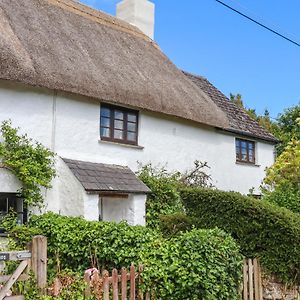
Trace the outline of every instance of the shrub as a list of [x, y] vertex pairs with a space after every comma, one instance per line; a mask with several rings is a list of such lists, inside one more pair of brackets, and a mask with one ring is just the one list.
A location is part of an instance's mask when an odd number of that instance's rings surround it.
[[192, 229], [195, 222], [195, 219], [188, 217], [186, 214], [182, 213], [177, 213], [179, 214], [166, 215], [162, 215], [159, 217], [160, 221], [160, 229], [164, 236], [167, 237], [173, 236], [179, 234], [177, 233], [185, 232]]
[[183, 211], [183, 207], [180, 199], [180, 195], [178, 189], [179, 185], [178, 181], [179, 179], [180, 173], [169, 173], [163, 168], [158, 169], [149, 164], [150, 165], [143, 166], [138, 173], [139, 177], [151, 190], [151, 192], [148, 196], [146, 204], [146, 218], [147, 226], [151, 228], [159, 229], [159, 216], [177, 213]]
[[125, 223], [93, 222], [74, 217], [65, 217], [51, 213], [39, 216], [33, 216], [30, 221], [29, 226], [17, 226], [10, 234], [16, 238], [21, 237], [18, 243], [24, 245], [30, 240], [32, 232], [42, 234], [48, 237], [48, 246], [49, 268], [53, 272], [58, 261], [61, 269], [68, 269], [83, 274], [83, 270], [91, 266], [93, 261], [98, 261], [98, 267], [109, 269], [114, 268], [129, 267], [131, 263], [140, 264], [145, 266], [143, 277], [145, 287], [151, 286], [156, 293], [156, 299], [172, 299], [176, 300], [189, 299], [237, 299], [237, 288], [239, 284], [241, 269], [241, 258], [237, 246], [231, 237], [219, 230], [195, 230], [179, 235], [175, 238], [165, 239], [155, 231], [141, 226], [130, 226]]
[[263, 199], [269, 202], [279, 206], [284, 207], [296, 213], [300, 213], [300, 188], [295, 188], [289, 184], [281, 184], [281, 185], [275, 188], [274, 191], [265, 193]]
[[239, 253], [239, 249], [233, 239], [222, 231], [218, 229], [210, 230], [195, 230], [181, 234], [177, 237], [166, 241], [159, 240], [154, 242], [151, 247], [153, 251], [148, 251], [144, 253], [143, 260], [145, 269], [143, 273], [143, 277], [147, 282], [151, 282], [151, 287], [155, 291], [155, 295], [158, 295], [157, 299], [183, 300], [200, 299], [204, 300], [223, 299], [239, 300], [238, 290], [241, 277], [241, 266], [242, 258]]
[[265, 269], [274, 274], [286, 282], [300, 282], [300, 219], [298, 214], [295, 214], [286, 209], [275, 206], [267, 202], [253, 199], [236, 193], [205, 189], [183, 189], [181, 195], [189, 215], [197, 218], [198, 226], [208, 228], [219, 227], [232, 235], [238, 242], [244, 255], [250, 258], [255, 257], [259, 257]]

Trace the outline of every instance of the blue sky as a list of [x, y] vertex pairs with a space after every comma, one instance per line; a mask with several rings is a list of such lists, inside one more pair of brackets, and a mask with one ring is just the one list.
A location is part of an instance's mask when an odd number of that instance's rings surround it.
[[[246, 20], [220, 5], [214, 0], [188, 0], [183, 1], [161, 0], [152, 0], [156, 5], [155, 39], [165, 54], [180, 68], [193, 73], [205, 76], [225, 94], [234, 93], [242, 94], [244, 101], [248, 107], [255, 108], [258, 113], [263, 113], [266, 107], [274, 118], [285, 108], [300, 103], [300, 48], [282, 39]], [[294, 0], [223, 0], [223, 1], [296, 40], [300, 43], [300, 0]], [[115, 16], [115, 7], [119, 0], [80, 0], [82, 2]]]

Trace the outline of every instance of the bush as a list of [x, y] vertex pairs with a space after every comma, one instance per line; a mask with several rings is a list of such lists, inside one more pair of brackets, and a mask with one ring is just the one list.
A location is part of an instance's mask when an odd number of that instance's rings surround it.
[[259, 257], [264, 268], [268, 271], [276, 275], [286, 282], [300, 282], [300, 220], [299, 216], [286, 209], [275, 206], [267, 202], [253, 199], [236, 193], [205, 189], [183, 189], [181, 195], [189, 215], [197, 218], [197, 226], [209, 228], [219, 227], [232, 235], [238, 242], [244, 255], [250, 258]]
[[270, 192], [266, 192], [263, 198], [263, 200], [265, 200], [278, 206], [287, 208], [295, 213], [299, 213], [300, 215], [300, 188], [295, 188], [289, 184], [281, 184], [281, 185], [275, 188], [274, 191]]
[[159, 229], [159, 216], [171, 214], [178, 213], [183, 211], [183, 207], [180, 199], [180, 195], [178, 190], [179, 184], [179, 179], [180, 173], [169, 173], [163, 168], [158, 169], [149, 164], [150, 165], [143, 166], [138, 173], [139, 178], [151, 189], [151, 193], [148, 195], [146, 203], [146, 222], [148, 227], [156, 229]]
[[192, 229], [195, 223], [195, 219], [188, 217], [186, 214], [180, 213], [176, 214], [168, 215], [162, 215], [159, 217], [160, 221], [160, 229], [164, 236], [167, 237], [173, 236], [178, 234], [182, 232], [185, 232]]
[[33, 216], [30, 221], [29, 226], [17, 226], [10, 234], [16, 238], [20, 237], [19, 244], [25, 245], [31, 238], [32, 233], [43, 234], [48, 237], [48, 247], [49, 269], [53, 271], [58, 261], [61, 269], [67, 268], [83, 275], [83, 270], [90, 267], [93, 261], [98, 261], [98, 267], [106, 269], [128, 267], [133, 263], [137, 265], [141, 263], [145, 266], [143, 277], [145, 287], [151, 286], [156, 293], [156, 299], [172, 299], [176, 300], [189, 299], [237, 299], [237, 288], [239, 284], [242, 260], [237, 247], [232, 238], [219, 230], [195, 230], [167, 240], [163, 238], [156, 231], [140, 226], [130, 226], [125, 223], [93, 222], [74, 217], [65, 217], [51, 213], [39, 216]]
[[181, 234], [177, 237], [166, 241], [156, 241], [151, 245], [152, 250], [145, 253], [143, 259], [145, 269], [143, 273], [143, 277], [147, 282], [151, 282], [151, 287], [155, 291], [155, 295], [158, 295], [157, 299], [183, 300], [200, 299], [205, 300], [240, 299], [238, 291], [241, 277], [242, 259], [239, 253], [239, 249], [233, 239], [222, 231], [218, 229], [210, 230], [195, 230]]

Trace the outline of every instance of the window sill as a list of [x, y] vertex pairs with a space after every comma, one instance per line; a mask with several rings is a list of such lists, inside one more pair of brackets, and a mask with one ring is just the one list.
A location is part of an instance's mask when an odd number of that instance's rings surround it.
[[253, 167], [259, 167], [262, 166], [254, 163], [245, 162], [237, 161], [236, 161], [237, 166], [238, 165], [241, 165]]
[[107, 141], [99, 139], [98, 141], [99, 143], [108, 144], [124, 147], [136, 149], [141, 150], [145, 149], [144, 148], [143, 146], [128, 144], [115, 142], [111, 141]]

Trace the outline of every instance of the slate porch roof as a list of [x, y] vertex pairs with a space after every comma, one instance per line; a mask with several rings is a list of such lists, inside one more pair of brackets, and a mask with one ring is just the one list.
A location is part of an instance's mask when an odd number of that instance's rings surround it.
[[214, 103], [226, 113], [229, 123], [229, 127], [224, 129], [228, 131], [261, 139], [275, 143], [280, 142], [274, 136], [261, 126], [245, 112], [235, 104], [229, 101], [229, 99], [220, 91], [205, 78], [201, 76], [199, 76], [183, 71], [184, 74], [191, 80], [204, 92], [214, 101]]
[[74, 160], [63, 158], [63, 160], [72, 172], [82, 185], [86, 191], [93, 192], [105, 192], [128, 193], [149, 193], [150, 189], [139, 179], [136, 176], [133, 171], [126, 167], [117, 165], [113, 165], [98, 163], [94, 163]]

